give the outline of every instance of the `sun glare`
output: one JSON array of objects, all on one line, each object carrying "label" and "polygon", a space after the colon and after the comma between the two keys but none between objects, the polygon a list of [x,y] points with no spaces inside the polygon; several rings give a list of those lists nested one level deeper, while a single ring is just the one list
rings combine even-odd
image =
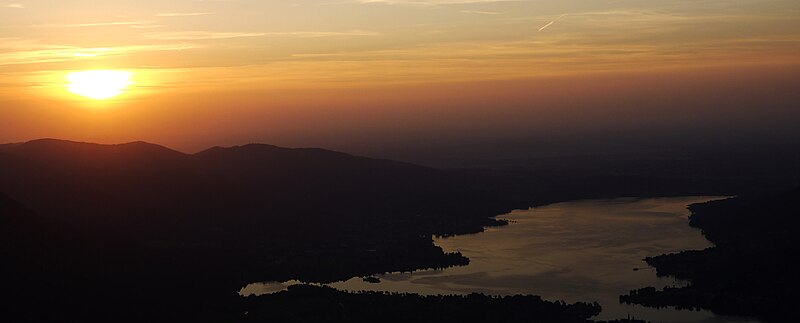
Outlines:
[{"label": "sun glare", "polygon": [[109,99],[123,93],[126,88],[131,84],[130,80],[132,73],[125,71],[103,70],[86,71],[74,72],[67,75],[68,84],[67,87],[70,92],[78,95],[97,100]]}]

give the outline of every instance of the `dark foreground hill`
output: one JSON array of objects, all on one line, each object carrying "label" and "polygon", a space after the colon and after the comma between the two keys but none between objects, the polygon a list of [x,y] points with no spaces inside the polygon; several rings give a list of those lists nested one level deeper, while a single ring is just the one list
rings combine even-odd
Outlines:
[{"label": "dark foreground hill", "polygon": [[[423,296],[412,294],[383,293],[375,292],[351,293],[306,285],[291,286],[288,291],[262,296],[239,297],[232,293],[214,289],[214,279],[221,279],[209,275],[210,268],[194,268],[178,261],[169,261],[157,254],[146,255],[138,254],[141,249],[108,235],[86,231],[40,217],[5,195],[0,194],[0,233],[4,235],[0,252],[5,262],[1,269],[4,302],[0,306],[3,318],[15,322],[349,322],[587,322],[601,311],[599,304],[552,302],[533,296],[494,297],[475,294],[464,296]],[[188,255],[176,254],[168,256],[188,261]]]},{"label": "dark foreground hill", "polygon": [[119,145],[99,145],[47,139],[0,147],[0,217],[2,221],[3,281],[5,295],[16,295],[4,305],[6,314],[24,321],[121,321],[179,321],[189,318],[223,322],[240,311],[237,291],[244,284],[255,281],[299,279],[324,282],[377,273],[467,264],[469,260],[458,254],[447,254],[432,244],[431,235],[478,232],[485,226],[503,223],[489,218],[512,207],[511,203],[438,170],[403,163],[359,157],[318,149],[288,149],[265,145],[218,148],[192,155],[141,142]]},{"label": "dark foreground hill", "polygon": [[45,218],[55,220],[79,229],[122,237],[131,243],[167,252],[225,254],[243,281],[301,278],[318,281],[329,281],[380,272],[465,264],[467,260],[459,255],[446,255],[430,241],[432,235],[480,232],[484,226],[504,223],[488,218],[514,208],[516,203],[442,171],[398,162],[365,158],[319,149],[289,149],[266,145],[250,145],[227,148],[215,148],[193,155],[185,154],[156,145],[140,142],[118,145],[102,145],[47,139],[0,147],[0,189]]}]

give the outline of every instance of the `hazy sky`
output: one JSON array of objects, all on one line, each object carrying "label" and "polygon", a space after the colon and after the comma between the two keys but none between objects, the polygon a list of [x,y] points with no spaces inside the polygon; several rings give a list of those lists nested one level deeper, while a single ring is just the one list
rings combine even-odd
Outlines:
[{"label": "hazy sky", "polygon": [[[327,1],[193,0],[126,0],[104,1],[0,0],[0,143],[50,137],[99,142],[152,141],[190,152],[209,146],[261,142],[299,146],[322,146],[363,152],[377,146],[459,142],[490,139],[547,137],[568,134],[703,128],[726,129],[781,129],[800,117],[800,2],[796,0],[563,0],[513,1],[453,0],[331,0]],[[113,69],[133,72],[132,84],[124,95],[96,102],[67,92],[65,75],[71,71]]]}]

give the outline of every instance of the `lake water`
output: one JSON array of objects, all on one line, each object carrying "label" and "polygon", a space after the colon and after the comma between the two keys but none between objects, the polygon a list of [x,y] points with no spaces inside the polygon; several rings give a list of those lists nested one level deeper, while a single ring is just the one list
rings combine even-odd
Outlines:
[{"label": "lake water", "polygon": [[[707,311],[694,311],[648,308],[636,305],[619,304],[618,296],[634,289],[650,286],[661,287],[687,284],[671,278],[658,278],[642,259],[647,256],[692,249],[703,249],[712,245],[701,234],[699,230],[689,227],[687,205],[722,198],[716,197],[639,198],[574,201],[515,211],[497,217],[513,221],[507,226],[487,229],[484,233],[434,239],[435,244],[449,252],[458,251],[470,258],[470,265],[439,270],[424,270],[411,273],[393,273],[377,275],[381,283],[366,283],[360,277],[328,285],[337,289],[353,291],[367,290],[432,294],[464,294],[474,292],[496,295],[529,294],[539,295],[548,300],[599,302],[604,310],[596,319],[611,319],[631,317],[658,322],[750,322],[744,319],[719,316]],[[257,283],[246,286],[240,293],[244,295],[276,292],[295,282],[278,283]]]}]

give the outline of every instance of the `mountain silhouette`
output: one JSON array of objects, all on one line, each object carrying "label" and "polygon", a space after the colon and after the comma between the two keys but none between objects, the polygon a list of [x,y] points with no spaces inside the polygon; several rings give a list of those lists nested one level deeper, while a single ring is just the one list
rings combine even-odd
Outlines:
[{"label": "mountain silhouette", "polygon": [[[467,260],[459,255],[446,255],[430,241],[431,235],[482,231],[484,225],[503,224],[489,217],[507,211],[511,206],[447,172],[401,162],[373,159],[320,149],[291,149],[259,144],[223,148],[217,147],[195,154],[185,154],[157,145],[140,142],[117,145],[104,145],[45,139],[0,147],[0,189],[44,219],[89,232],[102,232],[137,246],[144,255],[154,254],[153,248],[168,253],[221,255],[216,265],[258,275],[242,280],[303,278],[321,280],[345,279],[357,274],[465,264]],[[337,263],[336,268],[322,270],[323,264]],[[315,257],[305,257],[311,251]]]},{"label": "mountain silhouette", "polygon": [[[104,145],[45,139],[0,147],[0,175],[3,179],[0,188],[45,217],[60,219],[81,226],[111,229],[126,227],[159,230],[169,226],[206,225],[224,225],[244,221],[248,228],[255,221],[267,219],[291,223],[298,219],[305,224],[337,221],[337,217],[350,217],[371,208],[369,217],[377,218],[392,212],[392,218],[399,216],[453,216],[458,210],[447,211],[448,207],[456,207],[467,197],[477,197],[473,188],[467,187],[447,173],[429,168],[393,161],[372,159],[319,149],[290,149],[258,144],[224,148],[217,147],[192,155],[181,153],[161,146],[140,142],[117,145]],[[486,224],[485,218],[494,214],[482,213],[479,223]],[[303,212],[302,220],[286,214]],[[467,212],[462,220],[475,215]]]},{"label": "mountain silhouette", "polygon": [[[32,301],[11,308],[27,309],[40,303],[83,317],[119,313],[124,304],[138,304],[148,298],[150,314],[160,315],[165,307],[178,318],[206,303],[209,310],[225,305],[241,286],[254,281],[301,279],[312,281],[332,281],[383,272],[464,265],[469,261],[458,253],[448,254],[432,244],[431,235],[482,231],[484,225],[503,224],[489,217],[504,212],[510,206],[447,172],[400,162],[359,157],[321,149],[292,149],[260,144],[211,149],[192,155],[144,142],[108,145],[46,139],[0,146],[0,184],[4,250],[13,265],[5,268],[8,277],[18,277],[5,285]],[[34,291],[53,288],[73,295],[69,298]],[[108,307],[103,313],[80,304],[99,303]],[[126,291],[102,296],[111,285]]]}]

